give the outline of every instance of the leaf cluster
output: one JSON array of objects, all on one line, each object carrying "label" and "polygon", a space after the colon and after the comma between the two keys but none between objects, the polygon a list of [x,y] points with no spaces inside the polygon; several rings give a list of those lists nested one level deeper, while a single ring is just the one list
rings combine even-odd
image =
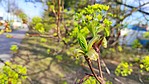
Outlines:
[{"label": "leaf cluster", "polygon": [[126,76],[130,75],[133,71],[131,67],[132,65],[133,64],[129,64],[126,62],[121,62],[117,67],[115,71],[115,74],[118,76],[122,75],[120,76]]},{"label": "leaf cluster", "polygon": [[16,45],[11,45],[10,50],[13,52],[17,52],[18,50],[18,46]]},{"label": "leaf cluster", "polygon": [[6,62],[4,66],[0,69],[0,84],[19,84],[17,83],[21,84],[21,80],[25,80],[27,78],[26,73],[27,75],[27,71],[26,67],[24,67],[20,65],[13,64],[9,62]]},{"label": "leaf cluster", "polygon": [[132,48],[142,48],[143,47],[141,43],[140,43],[138,39],[134,40],[134,42],[132,44]]},{"label": "leaf cluster", "polygon": [[[92,46],[94,45],[98,45],[96,46],[100,47],[100,44],[104,47],[106,48],[107,46],[107,42],[106,37],[110,35],[110,28],[109,28],[112,23],[112,22],[107,19],[106,18],[107,13],[106,12],[109,8],[109,6],[107,6],[99,4],[94,4],[96,5],[89,6],[83,9],[78,13],[75,16],[75,20],[77,21],[76,26],[77,29],[74,29],[78,31],[76,33],[77,37],[77,38],[81,48],[82,49],[77,51],[83,53],[83,55],[87,56],[92,60],[97,60],[98,56],[98,54]],[[92,37],[89,41],[88,41],[85,39],[89,36]],[[85,30],[87,31],[82,31]]]},{"label": "leaf cluster", "polygon": [[43,26],[42,19],[39,17],[33,17],[32,20],[32,24],[34,29],[40,33],[44,33],[45,31],[44,24]]},{"label": "leaf cluster", "polygon": [[140,69],[145,71],[149,71],[149,56],[146,56],[141,60]]},{"label": "leaf cluster", "polygon": [[143,35],[144,38],[149,38],[149,32],[145,32]]}]

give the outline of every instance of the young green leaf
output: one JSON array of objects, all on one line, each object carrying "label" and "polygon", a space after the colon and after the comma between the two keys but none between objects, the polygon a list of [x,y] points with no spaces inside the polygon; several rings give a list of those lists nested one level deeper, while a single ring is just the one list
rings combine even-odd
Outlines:
[{"label": "young green leaf", "polygon": [[47,49],[47,54],[49,54],[51,50],[49,49]]},{"label": "young green leaf", "polygon": [[96,34],[96,30],[93,23],[90,23],[88,26],[88,30],[90,31],[93,36],[93,38]]},{"label": "young green leaf", "polygon": [[11,45],[10,50],[14,52],[17,52],[18,50],[18,46],[16,45]]},{"label": "young green leaf", "polygon": [[109,36],[110,34],[110,32],[109,28],[104,28],[105,34],[105,36]]},{"label": "young green leaf", "polygon": [[88,48],[86,39],[85,38],[81,33],[78,33],[78,41],[81,47],[84,52],[87,52],[87,48]]},{"label": "young green leaf", "polygon": [[88,46],[88,50],[90,50],[95,42],[97,42],[99,38],[100,37],[96,36],[94,37],[89,41]]},{"label": "young green leaf", "polygon": [[100,25],[100,26],[95,29],[97,29],[97,33],[102,32],[104,29],[103,25]]},{"label": "young green leaf", "polygon": [[99,13],[97,16],[97,17],[99,21],[103,18],[102,17]]},{"label": "young green leaf", "polygon": [[81,54],[85,54],[84,53],[81,49],[75,49],[73,54],[74,54],[75,57],[77,57]]},{"label": "young green leaf", "polygon": [[86,19],[89,21],[92,20],[92,16],[90,15],[86,15]]},{"label": "young green leaf", "polygon": [[91,60],[95,60],[95,62],[98,58],[98,54],[92,47],[86,54],[90,59]]},{"label": "young green leaf", "polygon": [[105,48],[107,48],[107,41],[105,37],[104,37],[102,41],[102,46]]}]

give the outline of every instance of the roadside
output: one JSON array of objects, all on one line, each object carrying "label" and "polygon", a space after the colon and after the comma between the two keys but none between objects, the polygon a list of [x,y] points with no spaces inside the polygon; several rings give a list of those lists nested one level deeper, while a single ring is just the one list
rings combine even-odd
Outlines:
[{"label": "roadside", "polygon": [[[20,28],[20,29],[12,31],[11,33],[5,33],[1,35],[0,36],[0,58],[5,61],[7,61],[11,59],[12,55],[10,50],[10,46],[14,44],[15,44],[19,46],[22,40],[25,36],[25,34],[28,30],[28,28]],[[8,38],[5,36],[9,34],[10,35],[12,35],[12,38]],[[1,66],[4,64],[0,63],[0,67]]]}]

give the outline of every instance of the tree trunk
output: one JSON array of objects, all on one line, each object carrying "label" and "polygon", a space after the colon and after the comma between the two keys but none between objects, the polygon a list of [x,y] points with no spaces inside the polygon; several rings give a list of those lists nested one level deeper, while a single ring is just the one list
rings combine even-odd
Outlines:
[{"label": "tree trunk", "polygon": [[91,0],[91,5],[94,5],[96,1],[97,0]]},{"label": "tree trunk", "polygon": [[58,41],[62,40],[61,39],[60,26],[60,17],[61,9],[60,11],[61,4],[61,0],[58,0],[58,7],[57,20],[57,29]]}]

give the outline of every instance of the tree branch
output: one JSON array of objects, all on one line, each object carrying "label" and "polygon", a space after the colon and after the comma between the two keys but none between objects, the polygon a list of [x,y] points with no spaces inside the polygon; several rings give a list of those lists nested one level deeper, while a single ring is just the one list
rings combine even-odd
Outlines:
[{"label": "tree branch", "polygon": [[101,77],[97,76],[98,75],[94,72],[93,67],[90,60],[86,55],[85,58],[90,69],[93,75],[99,83],[103,84],[103,80],[104,81]]},{"label": "tree branch", "polygon": [[149,12],[144,11],[140,9],[138,8],[140,8],[148,4],[149,4],[149,2],[147,2],[143,4],[138,7],[135,7],[124,3],[120,2],[117,0],[115,0],[116,3],[122,5],[126,6],[126,7],[130,8],[134,9],[132,8],[138,9],[136,10],[144,14],[149,15]]}]

